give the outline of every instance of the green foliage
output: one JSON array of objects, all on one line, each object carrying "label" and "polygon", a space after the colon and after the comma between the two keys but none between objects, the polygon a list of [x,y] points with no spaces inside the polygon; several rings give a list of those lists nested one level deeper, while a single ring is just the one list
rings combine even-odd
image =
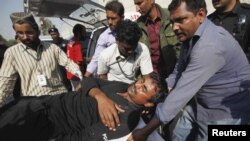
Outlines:
[{"label": "green foliage", "polygon": [[0,41],[2,41],[6,43],[7,41],[0,33]]},{"label": "green foliage", "polygon": [[9,47],[16,44],[16,43],[15,39],[6,40],[0,33],[0,39],[1,43],[2,43],[8,46]]},{"label": "green foliage", "polygon": [[17,42],[13,39],[9,40],[8,40],[6,44],[6,45],[10,47],[11,46],[15,45]]}]

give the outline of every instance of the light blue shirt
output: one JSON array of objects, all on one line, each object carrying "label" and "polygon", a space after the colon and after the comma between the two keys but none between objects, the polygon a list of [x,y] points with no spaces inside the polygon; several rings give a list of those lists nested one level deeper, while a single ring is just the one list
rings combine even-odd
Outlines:
[{"label": "light blue shirt", "polygon": [[90,63],[88,65],[86,70],[91,73],[94,74],[95,74],[97,70],[98,62],[99,55],[103,50],[111,45],[116,42],[115,37],[115,33],[113,30],[112,32],[110,28],[107,28],[100,36],[98,39],[95,51]]},{"label": "light blue shirt", "polygon": [[[195,33],[195,37],[199,39],[194,43],[187,66],[180,76],[174,89],[170,93],[163,103],[158,105],[156,111],[156,115],[160,120],[161,122],[166,123],[173,119],[182,108],[194,97],[196,106],[193,107],[198,121],[210,121],[236,117],[238,113],[250,113],[250,68],[246,57],[238,42],[224,29],[222,27],[216,26],[209,20],[205,19]],[[180,56],[180,61],[185,60],[184,55]],[[182,46],[181,53],[183,53],[185,47]]]}]

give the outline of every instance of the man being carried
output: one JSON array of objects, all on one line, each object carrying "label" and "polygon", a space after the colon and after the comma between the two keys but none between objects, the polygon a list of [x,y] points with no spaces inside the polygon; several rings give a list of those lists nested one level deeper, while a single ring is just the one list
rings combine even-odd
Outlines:
[{"label": "man being carried", "polygon": [[[81,93],[74,92],[61,94],[56,96],[30,97],[26,97],[22,99],[16,104],[12,105],[8,105],[1,109],[0,122],[0,140],[3,141],[21,140],[30,141],[36,141],[52,139],[70,141],[98,141],[115,139],[129,134],[135,127],[138,123],[142,108],[146,105],[151,105],[165,96],[165,94],[161,93],[161,89],[156,80],[149,77],[147,78],[138,80],[137,82],[129,86],[128,84],[120,82],[100,80],[93,78],[86,78],[81,82],[84,84],[81,90]],[[104,125],[110,126],[113,123],[106,122],[110,116],[105,113],[98,113],[99,109],[105,107],[107,112],[111,108],[103,105],[103,103],[111,102],[119,109],[120,107],[124,111],[119,112],[115,119],[119,125],[116,129],[111,130]],[[117,112],[115,108],[113,113]]]}]

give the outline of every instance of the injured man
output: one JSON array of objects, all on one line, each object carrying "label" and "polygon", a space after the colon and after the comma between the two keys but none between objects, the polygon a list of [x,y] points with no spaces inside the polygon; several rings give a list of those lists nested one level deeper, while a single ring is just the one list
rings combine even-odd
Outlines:
[{"label": "injured man", "polygon": [[[142,112],[146,105],[149,107],[159,101],[163,100],[166,94],[162,93],[157,81],[149,77],[147,78],[138,80],[137,82],[131,85],[125,83],[114,81],[108,81],[92,78],[84,78],[82,82],[82,89],[78,92],[71,92],[53,96],[29,97],[23,97],[16,102],[12,102],[0,109],[0,141],[15,141],[19,140],[32,141],[46,141],[50,140],[57,141],[105,141],[114,140],[126,136],[134,130],[138,123]],[[114,128],[107,128],[109,127],[116,127]]]}]

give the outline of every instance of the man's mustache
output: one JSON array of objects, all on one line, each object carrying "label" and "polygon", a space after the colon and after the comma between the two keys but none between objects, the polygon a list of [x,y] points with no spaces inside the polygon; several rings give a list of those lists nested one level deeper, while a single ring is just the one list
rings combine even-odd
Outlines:
[{"label": "man's mustache", "polygon": [[184,33],[180,31],[176,31],[175,33],[177,36],[180,35],[184,34]]}]

